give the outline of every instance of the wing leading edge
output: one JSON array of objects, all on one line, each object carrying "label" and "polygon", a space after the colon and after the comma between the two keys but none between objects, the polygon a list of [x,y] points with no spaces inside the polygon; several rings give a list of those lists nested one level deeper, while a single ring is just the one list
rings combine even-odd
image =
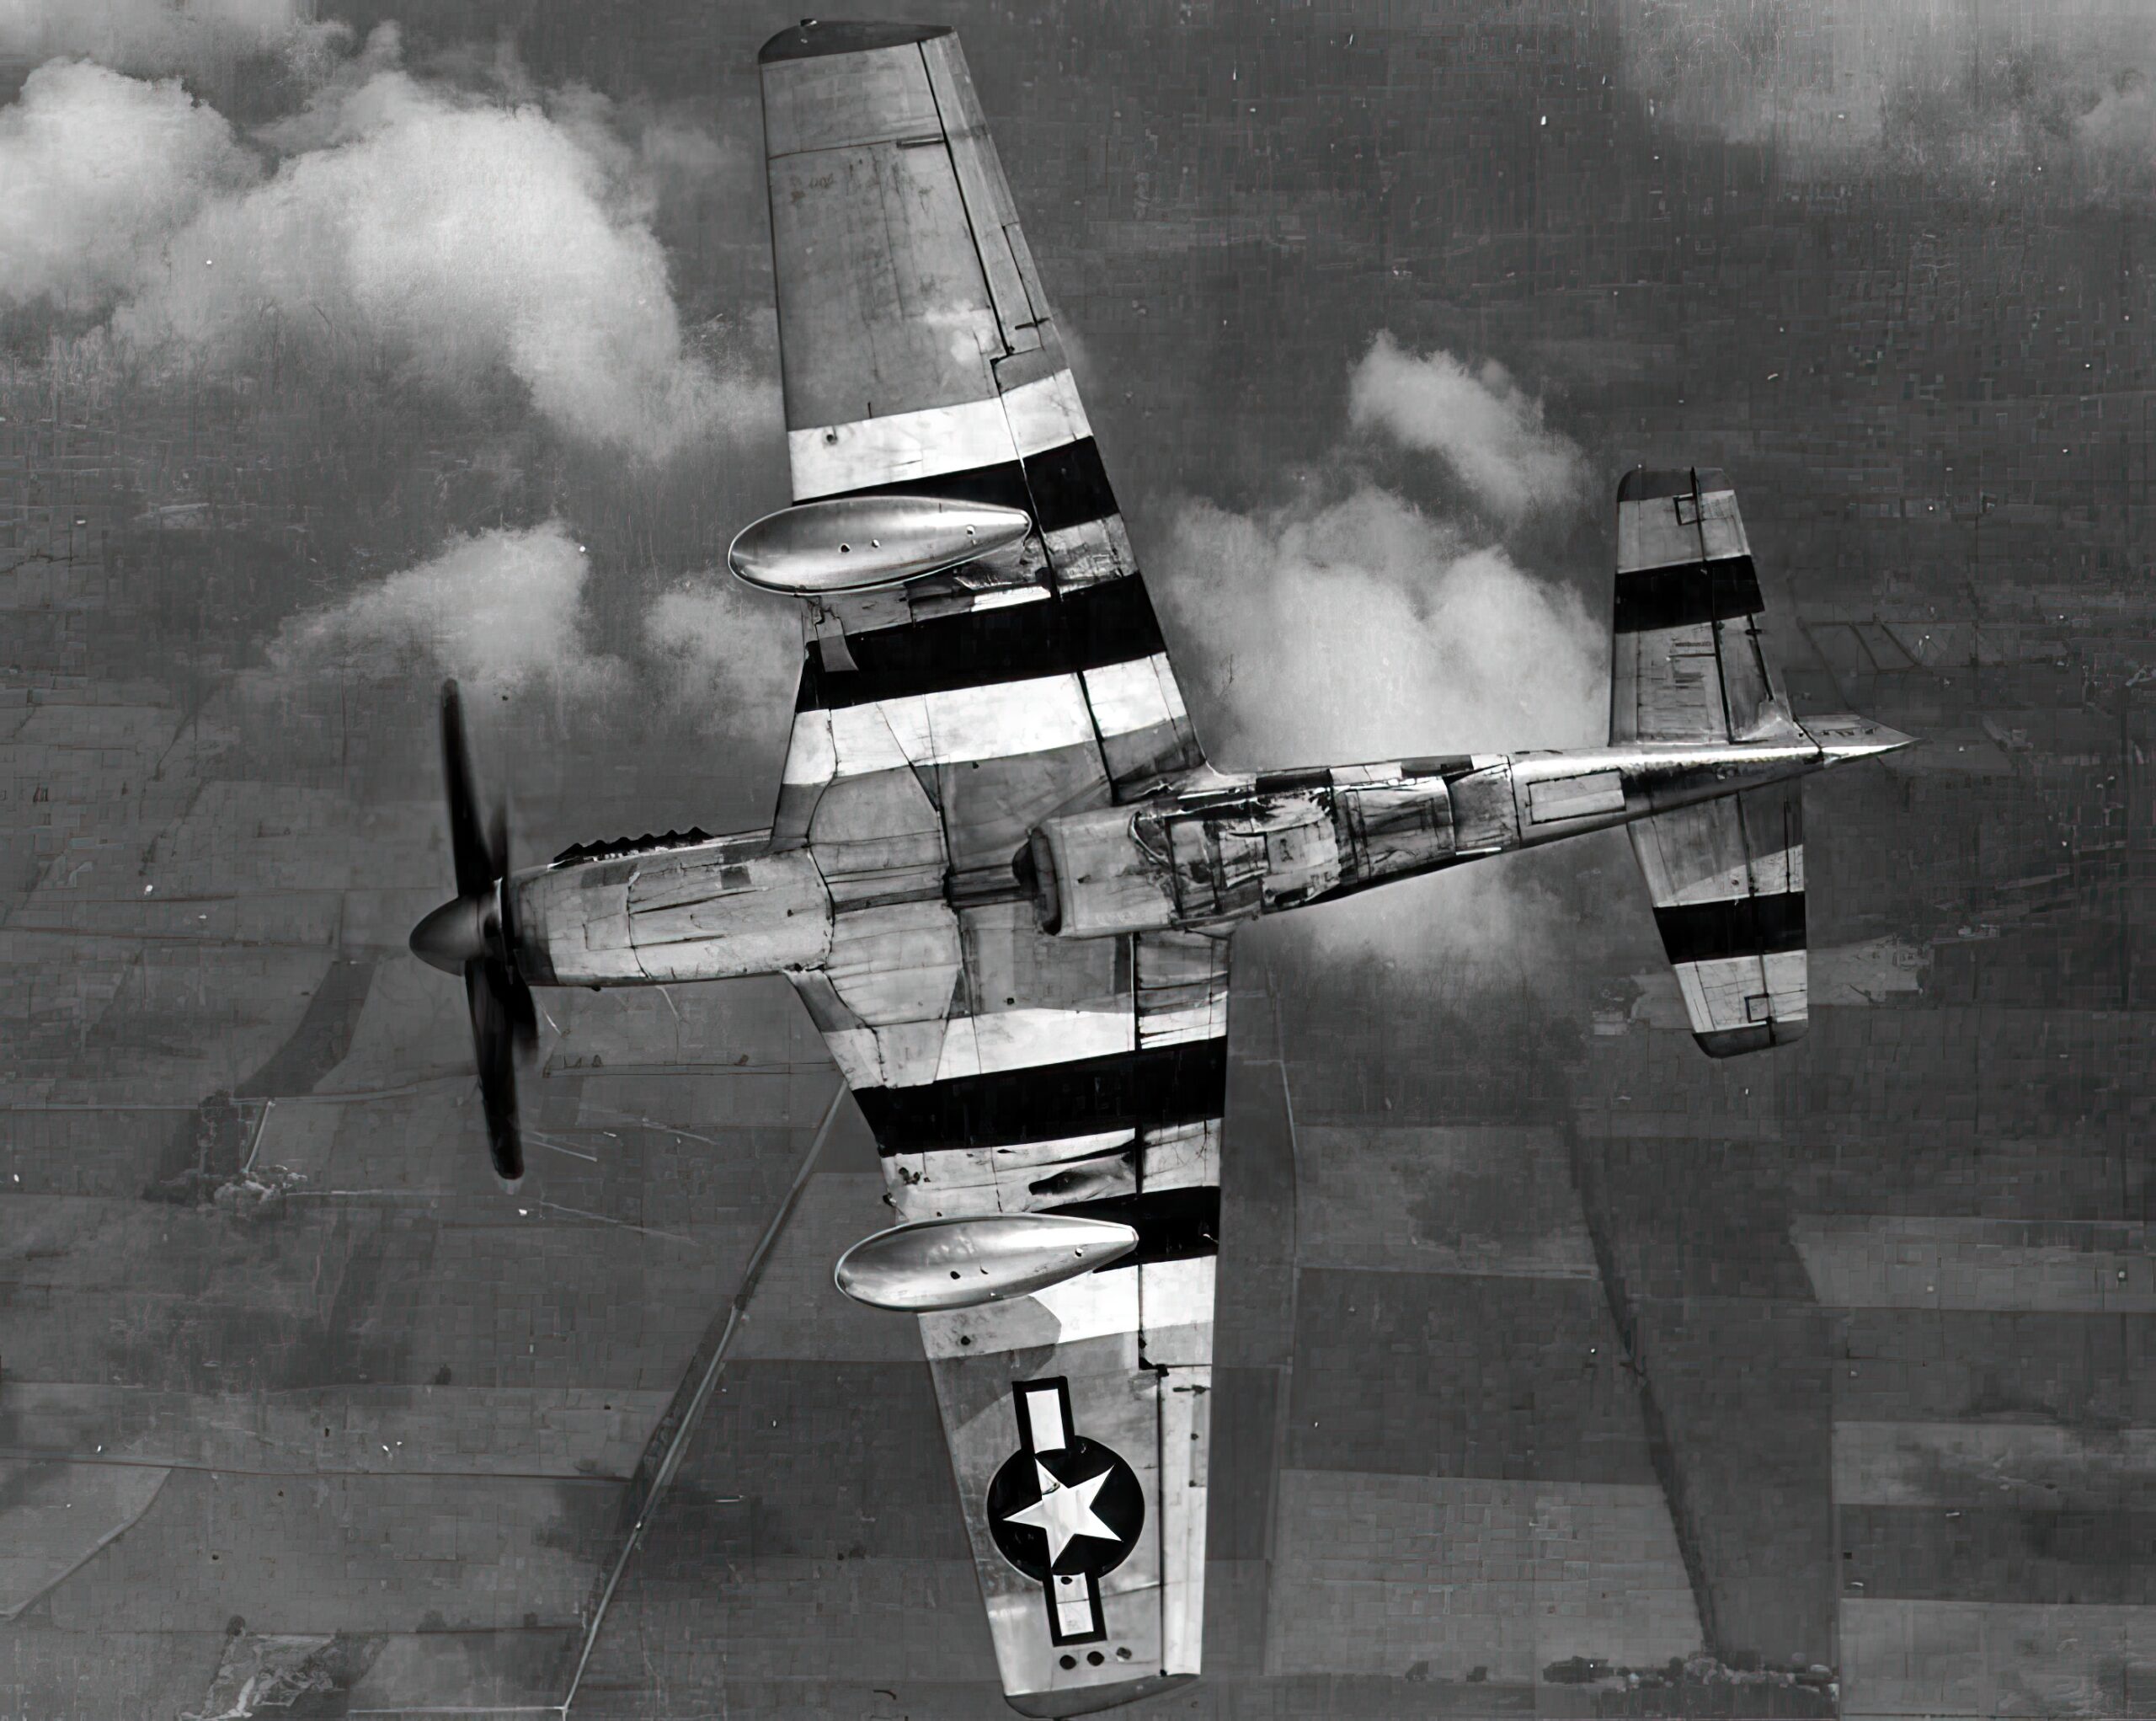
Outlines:
[{"label": "wing leading edge", "polygon": [[1182,933],[1065,941],[1043,934],[1011,867],[1030,831],[1051,815],[1139,797],[1203,762],[956,39],[942,29],[820,24],[782,32],[761,56],[789,453],[796,500],[906,491],[1022,507],[1036,528],[1021,548],[901,588],[815,602],[772,842],[812,856],[836,907],[830,960],[795,982],[872,1127],[899,1218],[1046,1211],[1122,1220],[1139,1232],[1139,1248],[1119,1263],[1027,1296],[920,1320],[1007,1698],[1022,1713],[1066,1716],[1129,1701],[1191,1677],[1199,1666],[1228,970],[1226,941]]}]

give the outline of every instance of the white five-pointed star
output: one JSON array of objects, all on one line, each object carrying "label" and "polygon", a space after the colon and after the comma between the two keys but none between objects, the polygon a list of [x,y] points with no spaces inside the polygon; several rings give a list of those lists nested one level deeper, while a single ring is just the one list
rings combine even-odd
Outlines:
[{"label": "white five-pointed star", "polygon": [[1049,1565],[1054,1566],[1071,1541],[1081,1536],[1114,1542],[1121,1538],[1092,1510],[1092,1501],[1112,1474],[1110,1467],[1084,1481],[1063,1485],[1036,1458],[1035,1462],[1040,1496],[1035,1504],[1007,1514],[1006,1521],[1041,1528],[1048,1538]]}]

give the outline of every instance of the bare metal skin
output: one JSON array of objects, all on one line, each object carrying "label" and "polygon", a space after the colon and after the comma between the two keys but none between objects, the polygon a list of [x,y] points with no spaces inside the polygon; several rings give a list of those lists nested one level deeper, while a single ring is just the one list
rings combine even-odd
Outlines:
[{"label": "bare metal skin", "polygon": [[1033,526],[1029,516],[1016,510],[983,504],[965,504],[921,496],[865,496],[798,505],[765,516],[738,533],[728,549],[728,565],[738,578],[760,589],[796,596],[857,591],[899,584],[1011,549],[1022,542]]},{"label": "bare metal skin", "polygon": [[[1015,861],[1006,894],[1032,895],[1043,929],[1066,939],[1158,929],[1213,930],[1448,867],[1646,819],[1661,812],[1805,776],[1908,746],[1910,738],[1860,717],[1812,718],[1775,739],[1719,746],[1643,742],[1620,747],[1351,765],[1277,773],[1215,773],[1139,804],[1066,815],[1039,826]],[[807,849],[769,852],[769,831],[752,831],[704,842],[523,869],[505,882],[516,899],[516,967],[532,984],[628,986],[815,971],[831,954],[832,898]],[[913,885],[923,900],[942,900],[944,879]]]}]

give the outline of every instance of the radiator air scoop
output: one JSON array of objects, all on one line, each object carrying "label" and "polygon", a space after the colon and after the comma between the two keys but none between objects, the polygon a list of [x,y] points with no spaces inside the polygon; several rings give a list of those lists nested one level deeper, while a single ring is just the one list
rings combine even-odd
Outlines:
[{"label": "radiator air scoop", "polygon": [[729,547],[727,561],[738,578],[760,589],[803,596],[843,593],[900,584],[965,564],[1022,542],[1033,526],[1026,512],[995,505],[924,496],[869,494],[805,503],[766,516],[740,531]]},{"label": "radiator air scoop", "polygon": [[1138,1247],[1139,1233],[1128,1225],[1066,1215],[1019,1213],[933,1219],[907,1224],[873,1235],[846,1252],[833,1274],[838,1290],[858,1302],[888,1309],[918,1313],[972,1307],[1037,1291],[1120,1259]]}]

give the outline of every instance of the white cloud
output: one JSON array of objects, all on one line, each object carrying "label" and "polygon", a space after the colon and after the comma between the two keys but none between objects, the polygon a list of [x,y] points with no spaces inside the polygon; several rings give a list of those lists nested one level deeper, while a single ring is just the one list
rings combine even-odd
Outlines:
[{"label": "white cloud", "polygon": [[34,72],[0,126],[0,302],[46,299],[83,309],[115,306],[110,326],[121,350],[242,371],[274,349],[280,359],[399,372],[454,395],[513,378],[542,417],[569,436],[632,455],[663,458],[734,421],[762,419],[766,390],[717,371],[689,348],[653,220],[663,190],[734,168],[724,147],[669,116],[624,118],[601,98],[574,90],[543,100],[512,79],[483,94],[416,77],[399,67],[397,33],[387,26],[318,87],[305,110],[256,136],[275,164],[265,172],[213,110],[190,102],[175,83],[145,83],[84,64],[56,63]]},{"label": "white cloud", "polygon": [[597,645],[585,548],[566,524],[556,519],[530,528],[492,530],[452,539],[424,561],[364,585],[343,601],[287,620],[269,649],[271,671],[280,677],[327,673],[381,678],[453,675],[473,688],[618,697],[635,690],[637,721],[728,735],[739,745],[782,751],[802,659],[800,615],[795,602],[750,591],[723,574],[696,575],[659,592],[645,606],[630,658],[613,656]]},{"label": "white cloud", "polygon": [[1524,982],[1531,997],[1562,996],[1562,982],[1577,973],[1583,949],[1574,915],[1549,881],[1552,869],[1577,860],[1545,849],[1492,858],[1297,911],[1279,934],[1289,945],[1299,943],[1321,959],[1383,965],[1396,963],[1426,977],[1438,965],[1462,993],[1483,994],[1502,981]]},{"label": "white cloud", "polygon": [[259,340],[265,315],[296,339],[353,343],[398,360],[430,382],[452,390],[504,370],[521,382],[539,413],[573,436],[660,457],[711,430],[732,404],[721,382],[686,353],[662,249],[646,222],[613,202],[608,166],[536,105],[503,108],[425,86],[399,70],[383,70],[339,99],[321,145],[286,159],[264,184],[207,206],[172,242],[170,266],[152,272],[115,320],[121,334],[152,345],[173,344],[216,359],[238,359]]},{"label": "white cloud", "polygon": [[726,574],[698,575],[661,593],[646,610],[643,628],[644,649],[663,666],[662,681],[670,704],[702,728],[723,725],[735,731],[767,727],[781,735],[785,732],[802,662],[801,621],[796,601],[750,591]]},{"label": "white cloud", "polygon": [[1491,359],[1475,367],[1443,350],[1417,356],[1403,350],[1389,333],[1380,332],[1350,378],[1349,421],[1358,430],[1381,430],[1406,448],[1437,456],[1484,507],[1507,521],[1517,521],[1531,510],[1566,505],[1583,494],[1588,473],[1581,452],[1569,439],[1545,429],[1540,404],[1521,390],[1502,365]]},{"label": "white cloud", "polygon": [[608,174],[612,195],[622,211],[638,222],[655,219],[663,203],[688,204],[717,189],[741,209],[760,196],[764,166],[760,147],[751,155],[736,137],[718,136],[678,110],[619,103],[584,86],[574,85],[547,93],[511,83],[516,99],[527,105],[540,102],[552,121]]},{"label": "white cloud", "polygon": [[98,310],[139,278],[144,258],[156,254],[211,201],[241,190],[258,176],[255,164],[221,116],[191,99],[176,80],[144,83],[85,62],[59,60],[31,72],[17,100],[0,112],[0,301],[18,305],[43,300],[70,310]]},{"label": "white cloud", "polygon": [[571,693],[604,692],[621,672],[619,662],[595,653],[584,642],[584,585],[590,563],[582,548],[559,521],[520,530],[493,530],[453,540],[430,559],[366,586],[340,603],[288,621],[270,648],[272,665],[286,675],[323,668],[376,676],[401,674],[418,662],[479,687],[504,690],[541,681]]},{"label": "white cloud", "polygon": [[2120,180],[2144,183],[2149,168],[2156,165],[2156,55],[2150,56],[2148,72],[2132,67],[2116,72],[2094,106],[2076,120],[2075,136],[2089,154],[2097,183],[2107,185]]},{"label": "white cloud", "polygon": [[0,54],[24,59],[82,55],[120,70],[141,72],[200,69],[247,55],[318,52],[348,34],[343,24],[315,22],[306,0],[0,0]]},{"label": "white cloud", "polygon": [[1607,735],[1606,641],[1573,592],[1521,570],[1501,547],[1477,545],[1391,493],[1365,484],[1339,502],[1237,515],[1203,501],[1187,505],[1175,518],[1170,553],[1177,574],[1161,593],[1230,728],[1225,740],[1238,761],[1278,766],[1598,743]]}]

